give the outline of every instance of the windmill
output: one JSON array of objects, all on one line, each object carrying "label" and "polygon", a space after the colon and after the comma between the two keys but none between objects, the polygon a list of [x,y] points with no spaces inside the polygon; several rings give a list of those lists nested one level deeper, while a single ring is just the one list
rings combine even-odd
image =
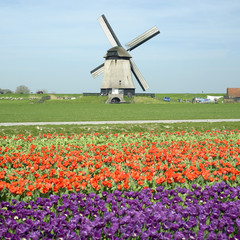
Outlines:
[{"label": "windmill", "polygon": [[129,52],[150,39],[160,33],[160,32],[156,26],[150,29],[128,43],[126,45],[127,49],[125,50],[116,36],[114,32],[109,23],[104,15],[103,15],[98,18],[98,20],[112,47],[107,52],[105,56],[104,55],[105,60],[104,64],[101,65],[91,71],[92,76],[95,78],[103,73],[103,79],[101,87],[101,95],[108,95],[115,92],[116,94],[121,93],[124,95],[135,95],[135,87],[133,81],[132,72],[144,92],[149,87],[133,60]]}]

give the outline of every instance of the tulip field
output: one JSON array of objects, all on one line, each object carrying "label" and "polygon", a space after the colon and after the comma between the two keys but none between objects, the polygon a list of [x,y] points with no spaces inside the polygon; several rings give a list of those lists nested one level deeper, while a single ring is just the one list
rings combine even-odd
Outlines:
[{"label": "tulip field", "polygon": [[52,134],[0,136],[0,239],[29,239],[33,240],[46,239],[83,239],[180,239],[240,239],[240,130],[210,130],[206,131],[184,131],[156,133],[152,132],[142,133],[89,133],[68,135],[64,134]]}]

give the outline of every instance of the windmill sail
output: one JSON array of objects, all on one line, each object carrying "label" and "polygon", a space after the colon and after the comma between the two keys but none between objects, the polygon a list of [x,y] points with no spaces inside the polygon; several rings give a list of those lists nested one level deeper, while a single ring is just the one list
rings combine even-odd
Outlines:
[{"label": "windmill sail", "polygon": [[100,15],[102,16],[98,18],[98,20],[101,26],[109,41],[112,46],[113,47],[117,46],[121,46],[121,45],[120,41],[119,41],[110,25],[107,20],[105,16],[104,15]]},{"label": "windmill sail", "polygon": [[149,88],[149,87],[147,83],[142,75],[136,65],[132,59],[130,59],[131,69],[135,77],[143,90],[143,91],[147,91],[145,90]]},{"label": "windmill sail", "polygon": [[131,55],[127,51],[130,51],[152,38],[160,33],[160,32],[156,26],[150,29],[128,43],[125,45],[129,48],[126,50],[124,49],[121,44],[110,25],[105,16],[102,15],[97,19],[100,24],[112,47],[108,50],[106,55],[104,56],[105,60],[104,64],[101,65],[91,71],[91,75],[95,78],[104,72],[103,79],[101,87],[101,94],[111,96],[113,89],[117,89],[122,91],[124,95],[131,94],[135,95],[135,88],[132,77],[132,72],[143,91],[146,91],[149,87],[147,83],[134,62]]},{"label": "windmill sail", "polygon": [[154,26],[154,27],[150,29],[142,34],[125,45],[126,46],[128,47],[127,51],[130,51],[147,41],[153,37],[160,33],[160,32],[156,26]]},{"label": "windmill sail", "polygon": [[101,74],[103,73],[104,68],[104,64],[101,65],[94,69],[90,72],[92,74],[93,78],[95,78]]}]

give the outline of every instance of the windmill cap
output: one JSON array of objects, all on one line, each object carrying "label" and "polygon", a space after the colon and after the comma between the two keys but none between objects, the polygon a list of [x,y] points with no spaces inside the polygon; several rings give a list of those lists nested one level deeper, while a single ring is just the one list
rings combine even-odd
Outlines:
[{"label": "windmill cap", "polygon": [[114,57],[119,58],[117,57],[124,58],[132,58],[132,57],[123,47],[117,46],[115,47],[114,47],[108,50],[104,57],[105,58],[112,57]]}]

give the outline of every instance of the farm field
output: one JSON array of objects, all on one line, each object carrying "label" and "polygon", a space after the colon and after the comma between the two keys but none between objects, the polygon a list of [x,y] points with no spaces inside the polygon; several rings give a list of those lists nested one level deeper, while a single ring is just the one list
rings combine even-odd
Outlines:
[{"label": "farm field", "polygon": [[[34,122],[75,121],[92,121],[107,120],[111,121],[116,120],[165,120],[198,119],[214,119],[225,118],[232,119],[240,118],[240,104],[237,103],[233,104],[193,104],[188,102],[184,103],[180,103],[176,101],[166,103],[161,100],[148,97],[136,97],[133,104],[104,104],[107,98],[102,96],[96,97],[86,97],[80,96],[79,98],[68,100],[64,99],[60,100],[48,100],[42,103],[38,103],[39,99],[29,100],[28,96],[20,100],[0,100],[0,122]],[[181,97],[177,95],[175,99]],[[192,99],[189,96],[188,99]]]},{"label": "farm field", "polygon": [[217,130],[193,131],[163,131],[157,134],[153,132],[125,133],[99,133],[57,134],[45,133],[34,136],[30,134],[0,136],[0,210],[1,216],[0,221],[1,227],[0,236],[4,239],[90,239],[226,239],[238,239],[240,235],[240,189],[239,185],[240,165],[240,130]]}]

